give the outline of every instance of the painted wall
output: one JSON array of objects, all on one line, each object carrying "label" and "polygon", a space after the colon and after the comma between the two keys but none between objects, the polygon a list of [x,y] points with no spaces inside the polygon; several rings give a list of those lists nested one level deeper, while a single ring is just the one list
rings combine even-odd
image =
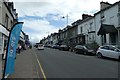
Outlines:
[{"label": "painted wall", "polygon": [[[95,41],[95,33],[90,33],[91,31],[95,31],[95,26],[94,17],[84,22],[79,25],[78,26],[78,34],[84,34],[85,36],[85,41],[86,43],[90,43],[94,41]],[[81,29],[82,29],[82,30],[81,31]]]},{"label": "painted wall", "polygon": [[[4,3],[2,3],[2,24],[3,24],[9,29],[11,29],[11,27],[13,24],[13,17],[12,16],[6,7]],[[5,21],[6,17],[6,14],[8,17],[8,25],[7,27]]]},{"label": "painted wall", "polygon": [[[106,10],[102,13],[100,13],[96,15],[95,14],[95,19],[96,33],[96,43],[97,41],[99,45],[102,45],[101,38],[100,34],[98,37],[97,32],[99,31],[101,24],[101,20],[103,24],[107,24],[114,25],[117,29],[118,25],[118,5],[117,5],[115,6],[114,6]],[[109,35],[106,35],[107,39],[107,43],[109,44],[110,40],[109,39]],[[101,14],[104,14],[104,19],[101,19]],[[118,38],[115,39],[118,40]],[[117,35],[116,36],[117,38]]]}]

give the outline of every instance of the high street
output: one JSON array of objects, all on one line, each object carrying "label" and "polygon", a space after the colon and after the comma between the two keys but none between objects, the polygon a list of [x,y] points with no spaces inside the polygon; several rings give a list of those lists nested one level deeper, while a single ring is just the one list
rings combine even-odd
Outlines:
[{"label": "high street", "polygon": [[36,54],[39,61],[38,60],[41,69],[42,71],[43,76],[47,78],[118,78],[118,61],[106,59],[100,59],[94,56],[83,55],[75,54],[74,52],[64,51],[56,50],[58,49],[44,48],[46,49],[42,50],[33,49]]}]

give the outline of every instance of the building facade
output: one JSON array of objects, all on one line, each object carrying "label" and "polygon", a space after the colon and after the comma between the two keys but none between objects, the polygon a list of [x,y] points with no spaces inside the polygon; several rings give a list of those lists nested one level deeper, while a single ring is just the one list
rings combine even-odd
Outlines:
[{"label": "building facade", "polygon": [[13,2],[3,2],[3,0],[0,0],[0,54],[3,54],[3,51],[6,45],[7,45],[8,39],[9,34],[12,26],[14,25],[12,24],[14,24],[18,21],[17,17],[18,19],[18,14],[16,13],[16,9],[14,9],[14,7]]},{"label": "building facade", "polygon": [[[99,45],[110,44],[119,44],[119,36],[120,38],[119,33],[119,28],[118,30],[120,21],[119,18],[120,18],[119,13],[119,7],[120,1],[118,2],[117,2],[113,4],[110,5],[110,6],[103,8],[101,9],[103,10],[101,10],[95,14],[95,19],[96,33],[97,38],[96,36],[96,43],[97,41]],[[105,2],[104,4],[106,4]]]},{"label": "building facade", "polygon": [[94,42],[96,38],[95,35],[95,25],[93,24],[95,24],[94,20],[94,16],[90,16],[92,17],[88,17],[82,20],[78,26],[78,35],[84,35],[85,39],[84,41],[86,41],[84,43],[86,44]]},{"label": "building facade", "polygon": [[100,2],[100,11],[99,11],[92,16],[87,14],[83,14],[82,17],[82,19],[80,19],[74,22],[69,26],[67,26],[61,30],[58,31],[58,41],[59,45],[64,44],[68,45],[68,43],[71,47],[70,42],[72,45],[81,44],[86,44],[97,43],[99,45],[111,44],[120,45],[120,1],[117,2],[113,4],[109,4],[108,2]]}]

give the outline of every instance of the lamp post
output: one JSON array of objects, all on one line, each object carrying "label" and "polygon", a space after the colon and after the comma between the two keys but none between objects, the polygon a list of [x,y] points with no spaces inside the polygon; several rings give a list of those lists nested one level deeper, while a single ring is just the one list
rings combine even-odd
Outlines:
[{"label": "lamp post", "polygon": [[50,32],[49,31],[45,32],[47,33],[48,36]]},{"label": "lamp post", "polygon": [[66,27],[68,24],[68,13],[67,15],[62,17],[62,18],[66,18]]}]

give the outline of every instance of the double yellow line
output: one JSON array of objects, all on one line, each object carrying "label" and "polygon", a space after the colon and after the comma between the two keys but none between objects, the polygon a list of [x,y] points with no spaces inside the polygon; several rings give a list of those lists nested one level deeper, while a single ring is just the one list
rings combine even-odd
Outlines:
[{"label": "double yellow line", "polygon": [[47,80],[46,77],[46,76],[43,69],[41,64],[36,54],[35,52],[35,55],[38,63],[43,76],[43,79],[46,80]]}]

